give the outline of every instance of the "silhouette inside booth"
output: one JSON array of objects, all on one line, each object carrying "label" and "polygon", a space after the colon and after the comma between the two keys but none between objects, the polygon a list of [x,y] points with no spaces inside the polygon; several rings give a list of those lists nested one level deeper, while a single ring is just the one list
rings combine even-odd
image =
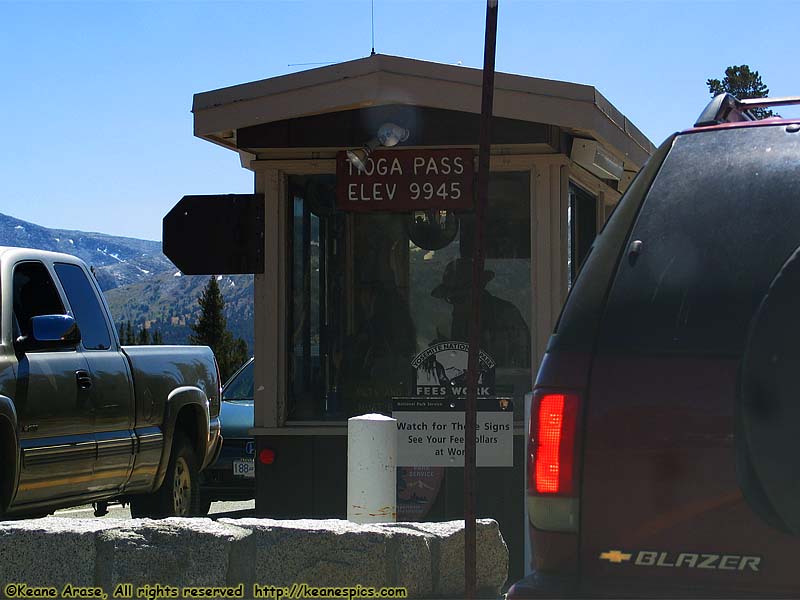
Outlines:
[{"label": "silhouette inside booth", "polygon": [[[474,234],[474,214],[434,210],[405,213],[346,213],[336,209],[336,177],[328,175],[289,176],[291,217],[288,240],[289,322],[288,400],[287,417],[290,421],[337,420],[369,412],[391,413],[391,398],[414,395],[418,376],[411,364],[416,355],[443,340],[467,342],[469,333],[472,238]],[[493,359],[498,393],[514,398],[520,408],[531,378],[530,318],[531,292],[530,184],[528,172],[492,173],[487,224],[486,265],[480,282],[482,310],[480,350]],[[457,383],[466,376],[450,365],[451,372],[439,374]]]}]

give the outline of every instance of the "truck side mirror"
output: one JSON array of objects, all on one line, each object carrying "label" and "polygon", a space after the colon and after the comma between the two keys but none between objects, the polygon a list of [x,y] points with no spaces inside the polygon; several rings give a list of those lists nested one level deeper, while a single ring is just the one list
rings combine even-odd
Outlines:
[{"label": "truck side mirror", "polygon": [[75,347],[81,342],[81,335],[77,324],[71,315],[41,315],[30,318],[30,335],[18,337],[15,344],[20,351],[45,350],[56,350]]}]

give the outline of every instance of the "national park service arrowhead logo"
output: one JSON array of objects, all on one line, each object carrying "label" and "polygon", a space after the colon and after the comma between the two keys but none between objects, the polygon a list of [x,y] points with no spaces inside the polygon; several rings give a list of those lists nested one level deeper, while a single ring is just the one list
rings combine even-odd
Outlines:
[{"label": "national park service arrowhead logo", "polygon": [[[411,363],[416,372],[416,386],[415,395],[419,397],[439,397],[464,398],[467,394],[467,371],[469,344],[465,342],[447,341],[435,343],[415,356]],[[495,395],[495,360],[481,349],[478,360],[478,397],[490,397]]]},{"label": "national park service arrowhead logo", "polygon": [[437,497],[444,477],[444,467],[397,467],[397,498],[398,520],[403,521],[421,521],[425,519]]}]

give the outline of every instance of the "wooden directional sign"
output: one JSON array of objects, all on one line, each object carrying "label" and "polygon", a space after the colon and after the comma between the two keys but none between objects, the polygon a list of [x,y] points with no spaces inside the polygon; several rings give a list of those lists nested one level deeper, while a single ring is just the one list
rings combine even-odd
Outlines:
[{"label": "wooden directional sign", "polygon": [[210,274],[252,274],[264,272],[264,204],[263,195],[230,194],[226,195],[185,195],[163,219],[163,252],[184,274],[193,275]]}]

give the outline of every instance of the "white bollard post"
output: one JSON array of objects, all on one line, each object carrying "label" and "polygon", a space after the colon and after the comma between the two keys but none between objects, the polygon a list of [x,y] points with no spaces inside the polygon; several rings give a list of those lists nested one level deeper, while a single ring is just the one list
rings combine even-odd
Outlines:
[{"label": "white bollard post", "polygon": [[396,499],[397,426],[396,419],[378,414],[368,414],[350,418],[348,422],[348,445],[347,520],[358,523],[378,523],[395,522],[397,514]]}]

